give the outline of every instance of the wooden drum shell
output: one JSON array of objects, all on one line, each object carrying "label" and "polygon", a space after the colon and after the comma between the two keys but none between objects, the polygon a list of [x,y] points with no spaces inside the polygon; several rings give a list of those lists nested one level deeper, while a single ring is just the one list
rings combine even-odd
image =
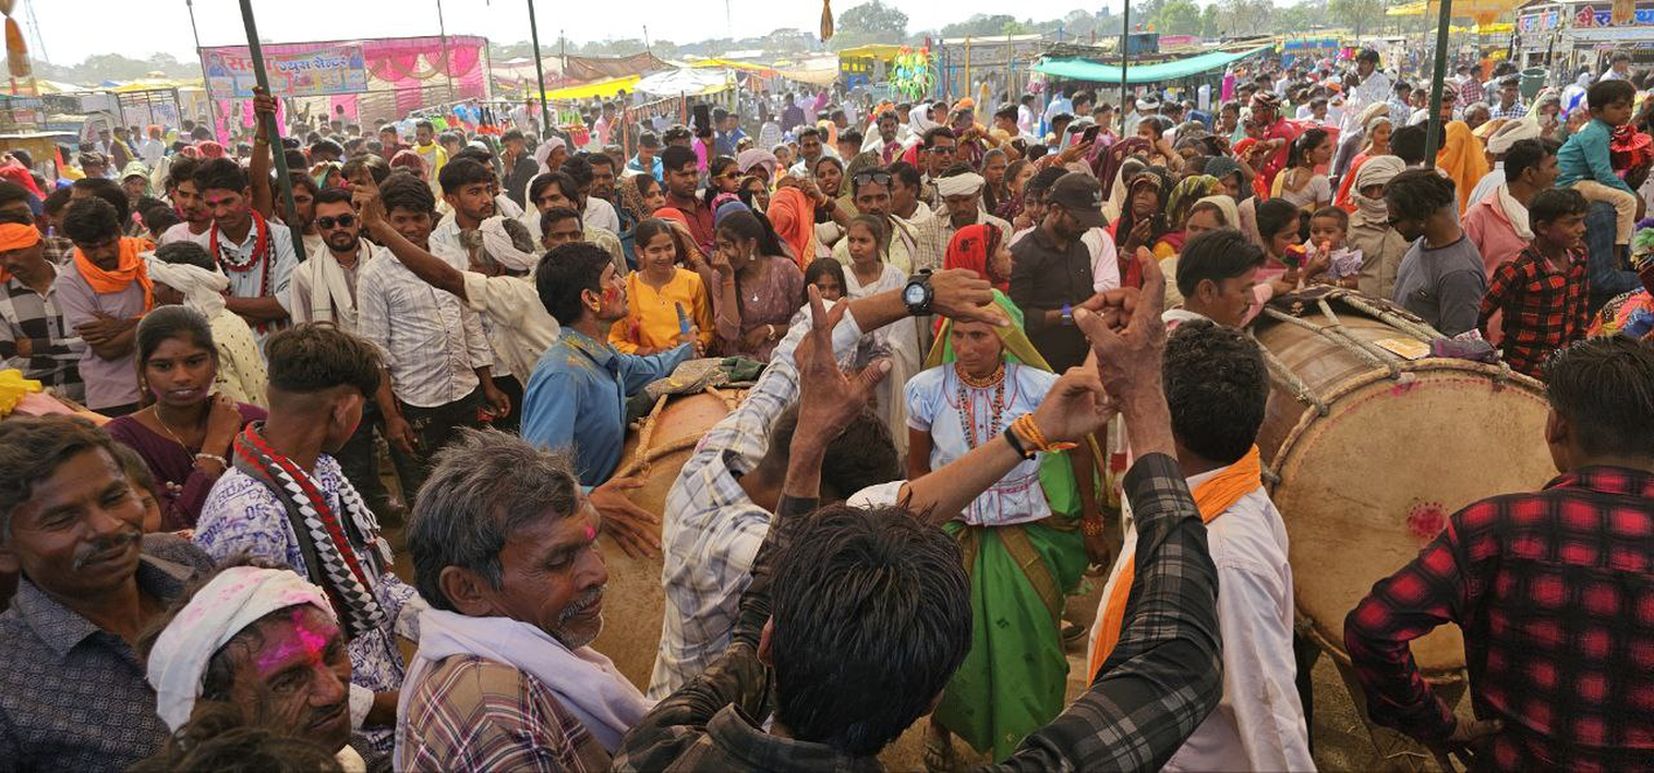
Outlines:
[{"label": "wooden drum shell", "polygon": [[[1537,489],[1556,474],[1542,434],[1549,405],[1538,382],[1499,366],[1457,359],[1427,358],[1409,361],[1350,341],[1414,338],[1395,326],[1346,306],[1336,310],[1337,324],[1311,309],[1304,317],[1321,331],[1281,320],[1278,311],[1260,318],[1254,333],[1272,359],[1272,389],[1258,441],[1272,495],[1288,530],[1297,607],[1313,623],[1312,635],[1344,662],[1343,620],[1376,582],[1406,564],[1443,529],[1449,515],[1474,501],[1496,494]],[[1433,679],[1456,679],[1464,667],[1463,640],[1457,627],[1445,626],[1412,644],[1418,665]],[[1282,368],[1297,378],[1298,385],[1283,377]]]}]

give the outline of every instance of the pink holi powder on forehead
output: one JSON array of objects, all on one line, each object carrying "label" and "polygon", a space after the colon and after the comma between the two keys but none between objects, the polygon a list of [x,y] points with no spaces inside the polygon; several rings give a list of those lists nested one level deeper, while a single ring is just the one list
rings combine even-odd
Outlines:
[{"label": "pink holi powder on forehead", "polygon": [[260,672],[267,673],[283,666],[287,660],[296,655],[301,656],[305,662],[315,662],[326,649],[329,639],[326,633],[315,631],[304,620],[304,606],[294,608],[291,614],[291,620],[295,634],[294,638],[268,650],[257,659],[256,665]]}]

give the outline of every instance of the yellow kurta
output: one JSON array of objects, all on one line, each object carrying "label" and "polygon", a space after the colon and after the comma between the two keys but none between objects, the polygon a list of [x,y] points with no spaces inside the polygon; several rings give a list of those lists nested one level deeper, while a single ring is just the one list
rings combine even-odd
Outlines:
[{"label": "yellow kurta", "polygon": [[700,275],[678,266],[671,281],[657,290],[642,279],[643,271],[635,271],[627,275],[628,315],[614,323],[609,334],[609,343],[623,353],[634,354],[642,347],[659,350],[678,345],[679,323],[675,305],[681,303],[692,325],[698,328],[697,337],[704,347],[710,347],[714,333],[712,309]]}]

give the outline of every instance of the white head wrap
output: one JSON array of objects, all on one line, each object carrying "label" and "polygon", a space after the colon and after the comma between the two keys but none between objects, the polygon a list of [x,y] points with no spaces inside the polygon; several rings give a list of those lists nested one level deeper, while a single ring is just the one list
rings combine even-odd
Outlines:
[{"label": "white head wrap", "polygon": [[1390,105],[1386,102],[1380,101],[1369,104],[1356,115],[1355,126],[1362,127],[1364,131],[1374,118],[1380,116],[1388,116],[1390,112]]},{"label": "white head wrap", "polygon": [[775,171],[777,164],[777,160],[773,153],[759,148],[750,148],[739,153],[736,158],[738,168],[742,174],[748,174],[754,166],[763,166],[771,179],[775,179]]},{"label": "white head wrap", "polygon": [[1537,117],[1527,116],[1520,119],[1510,120],[1496,130],[1487,140],[1487,151],[1496,155],[1507,153],[1515,142],[1522,140],[1539,138],[1541,132]]},{"label": "white head wrap", "polygon": [[544,174],[552,171],[547,164],[547,160],[552,152],[557,149],[567,147],[565,142],[561,137],[552,136],[540,143],[536,148],[533,156],[538,165],[537,174]]},{"label": "white head wrap", "polygon": [[333,616],[333,610],[323,590],[291,570],[240,566],[226,568],[199,590],[159,636],[147,660],[147,679],[157,692],[157,713],[174,732],[187,722],[202,691],[206,669],[213,655],[243,630],[266,615],[282,609],[309,604]]},{"label": "white head wrap", "polygon": [[1369,157],[1364,161],[1356,175],[1354,183],[1356,192],[1374,185],[1384,185],[1407,168],[1404,162],[1401,158],[1391,155]]},{"label": "white head wrap", "polygon": [[981,175],[974,173],[965,173],[957,175],[940,178],[936,180],[937,194],[943,198],[954,196],[974,195],[980,190],[985,181]]},{"label": "white head wrap", "polygon": [[231,286],[228,278],[217,269],[209,270],[190,264],[165,262],[151,255],[147,259],[148,273],[152,280],[165,284],[180,292],[184,297],[183,305],[199,312],[209,321],[213,320],[224,310],[226,303],[223,293]]},{"label": "white head wrap", "polygon": [[921,136],[930,129],[938,125],[928,117],[932,103],[925,102],[913,105],[910,111],[909,126],[915,136]]},{"label": "white head wrap", "polygon": [[484,253],[508,270],[521,272],[535,270],[540,256],[519,250],[510,235],[505,229],[503,216],[497,215],[481,221],[478,230],[482,236]]}]

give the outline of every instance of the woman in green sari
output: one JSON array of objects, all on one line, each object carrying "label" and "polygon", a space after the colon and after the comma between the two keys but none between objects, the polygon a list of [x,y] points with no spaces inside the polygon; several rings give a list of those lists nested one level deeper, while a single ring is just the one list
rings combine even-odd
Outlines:
[{"label": "woman in green sari", "polygon": [[[972,647],[934,711],[926,752],[927,768],[952,767],[951,733],[959,736],[975,750],[1003,759],[1027,734],[1052,720],[1063,708],[1068,667],[1058,624],[1064,595],[1076,586],[1088,561],[1079,526],[1082,511],[1097,512],[1084,506],[1074,469],[1091,470],[1087,447],[1043,455],[1019,465],[943,527],[959,541],[971,582],[974,619]],[[1033,412],[1058,378],[1028,342],[1021,329],[1022,313],[998,290],[994,299],[1018,324],[1004,327],[972,322],[944,322],[925,369],[905,385],[909,430],[908,479],[915,479],[958,458],[1003,432],[1015,418]]]}]

